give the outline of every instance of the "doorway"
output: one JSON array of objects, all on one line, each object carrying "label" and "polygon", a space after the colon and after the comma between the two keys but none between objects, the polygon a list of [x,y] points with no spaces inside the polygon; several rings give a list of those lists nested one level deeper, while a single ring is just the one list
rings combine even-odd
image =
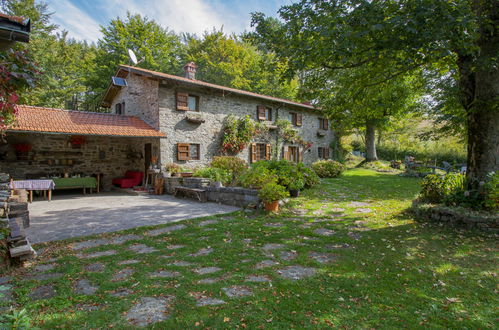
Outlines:
[{"label": "doorway", "polygon": [[144,167],[145,165],[144,171],[145,176],[147,173],[147,171],[150,167],[152,160],[152,147],[151,143],[146,143],[144,146]]}]

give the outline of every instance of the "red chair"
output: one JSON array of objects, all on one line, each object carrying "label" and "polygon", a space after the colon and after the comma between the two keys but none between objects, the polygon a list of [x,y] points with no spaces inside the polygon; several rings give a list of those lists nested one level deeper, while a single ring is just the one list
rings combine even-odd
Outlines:
[{"label": "red chair", "polygon": [[116,185],[122,188],[133,188],[131,187],[137,186],[141,184],[144,176],[143,172],[133,171],[128,171],[125,173],[125,177],[117,178],[113,179],[112,182],[113,185]]}]

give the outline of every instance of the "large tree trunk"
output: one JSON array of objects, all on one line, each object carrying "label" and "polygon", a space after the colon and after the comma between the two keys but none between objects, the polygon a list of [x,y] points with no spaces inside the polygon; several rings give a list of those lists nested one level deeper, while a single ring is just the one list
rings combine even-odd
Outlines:
[{"label": "large tree trunk", "polygon": [[[475,55],[458,55],[460,82],[461,103],[466,111],[467,121],[468,143],[467,169],[468,189],[477,189],[482,181],[484,181],[488,173],[499,170],[499,110],[498,106],[499,88],[499,71],[497,65],[492,65],[492,59],[499,54],[499,38],[496,30],[490,27],[497,27],[499,23],[499,10],[490,2],[481,2],[477,1],[474,8],[477,14],[490,20],[490,25],[480,27],[480,38],[478,42],[479,50]],[[486,25],[488,20],[482,19],[482,24]]]},{"label": "large tree trunk", "polygon": [[366,132],[365,136],[366,152],[366,160],[369,161],[374,161],[378,159],[376,151],[376,143],[375,134],[376,128],[375,121],[373,120],[367,120],[366,123]]}]

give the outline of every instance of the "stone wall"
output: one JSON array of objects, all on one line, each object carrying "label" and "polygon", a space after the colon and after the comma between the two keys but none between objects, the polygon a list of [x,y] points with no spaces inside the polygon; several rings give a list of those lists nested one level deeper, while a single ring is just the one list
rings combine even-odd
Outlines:
[{"label": "stone wall", "polygon": [[[107,137],[99,136],[86,136],[86,142],[78,149],[74,149],[69,142],[70,135],[18,133],[9,133],[5,136],[7,143],[0,145],[0,172],[9,173],[14,179],[37,178],[52,175],[61,175],[67,172],[70,175],[75,174],[92,175],[103,174],[102,186],[104,190],[109,190],[111,186],[111,179],[121,176],[128,170],[144,171],[144,143],[152,143],[153,156],[159,154],[159,139]],[[26,160],[18,160],[13,145],[17,143],[28,143],[32,144],[32,149],[28,154]]]},{"label": "stone wall", "polygon": [[[9,223],[7,219],[8,211],[8,200],[10,195],[10,191],[9,186],[10,178],[8,174],[0,172],[0,233],[5,234],[9,226]],[[8,254],[7,237],[0,236],[0,266],[4,267],[9,264],[8,259]]]},{"label": "stone wall", "polygon": [[206,192],[208,201],[239,207],[249,208],[250,207],[257,207],[260,203],[258,196],[258,191],[253,189],[247,189],[239,187],[223,187],[217,188],[211,186],[211,180],[204,178],[192,178],[170,177],[165,179],[165,192],[168,194],[174,194],[176,186],[182,186],[192,188],[197,188],[204,189]]},{"label": "stone wall", "polygon": [[495,214],[488,214],[484,212],[477,212],[459,207],[453,207],[453,208],[440,205],[426,204],[417,201],[413,203],[411,210],[417,218],[427,221],[445,224],[458,227],[463,227],[471,229],[476,229],[495,233],[499,233],[499,215]]},{"label": "stone wall", "polygon": [[160,128],[158,106],[158,80],[145,77],[137,74],[129,73],[126,78],[127,82],[127,87],[122,87],[114,99],[111,106],[111,113],[115,113],[115,104],[125,102],[125,109],[124,114],[126,115],[139,117],[147,123],[156,129]]},{"label": "stone wall", "polygon": [[[328,147],[334,137],[332,129],[322,132],[324,136],[318,137],[320,112],[268,102],[259,99],[236,95],[222,95],[222,92],[192,87],[189,88],[164,84],[159,86],[159,110],[160,130],[166,133],[169,138],[161,140],[161,160],[163,164],[171,162],[179,163],[190,167],[205,166],[219,153],[222,136],[222,130],[225,118],[231,114],[240,117],[248,115],[253,119],[257,121],[257,106],[262,105],[272,108],[272,124],[278,119],[286,119],[291,121],[291,112],[299,112],[303,114],[303,123],[301,127],[294,127],[304,139],[313,143],[312,148],[304,152],[303,162],[310,164],[318,159],[318,147]],[[199,96],[200,112],[190,111],[182,111],[176,110],[176,91],[186,92]],[[177,161],[177,143],[191,143],[200,144],[200,160]],[[275,142],[275,135],[270,131],[269,136],[258,138],[253,142],[270,143]],[[189,121],[186,117],[199,114],[205,122],[200,124]],[[248,162],[250,159],[249,148],[245,148],[238,156]],[[281,150],[277,151],[280,158]],[[297,146],[299,145],[287,144],[289,146]]]}]

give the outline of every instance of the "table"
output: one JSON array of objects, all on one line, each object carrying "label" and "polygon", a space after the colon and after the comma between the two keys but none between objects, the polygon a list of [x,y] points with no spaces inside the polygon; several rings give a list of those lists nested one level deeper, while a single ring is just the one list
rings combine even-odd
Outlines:
[{"label": "table", "polygon": [[94,177],[80,177],[78,178],[53,178],[55,185],[55,189],[69,189],[82,188],[85,195],[87,188],[92,189],[96,189],[99,193],[97,179]]},{"label": "table", "polygon": [[33,191],[35,190],[40,191],[44,191],[44,195],[48,191],[48,200],[51,201],[52,191],[55,187],[55,182],[51,179],[39,179],[37,180],[21,180],[11,181],[10,186],[11,189],[26,189],[29,193],[29,198],[30,204],[33,200]]}]

